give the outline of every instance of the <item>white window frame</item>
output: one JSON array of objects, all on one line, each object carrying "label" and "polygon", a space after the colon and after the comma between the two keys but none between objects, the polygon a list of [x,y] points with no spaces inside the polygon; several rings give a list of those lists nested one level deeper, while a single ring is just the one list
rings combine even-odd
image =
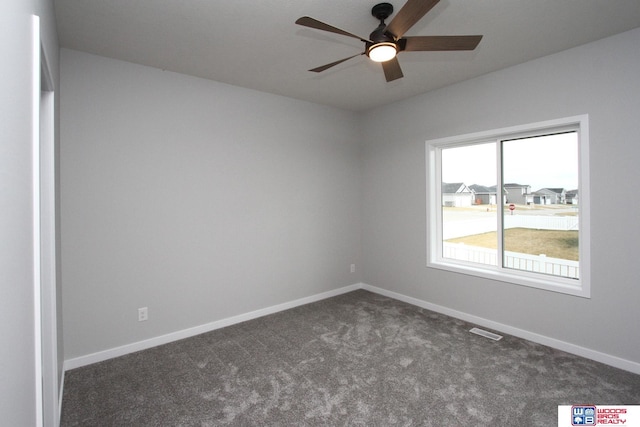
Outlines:
[{"label": "white window frame", "polygon": [[[590,217],[589,142],[588,114],[571,117],[468,134],[426,141],[427,219],[427,267],[440,269],[494,280],[587,298],[590,298]],[[481,143],[494,142],[499,145],[500,140],[561,132],[575,129],[578,133],[579,215],[579,257],[580,279],[573,279],[532,272],[509,269],[502,267],[502,247],[499,241],[497,266],[477,264],[443,257],[442,250],[442,210],[440,200],[440,193],[442,188],[441,171],[441,149]],[[502,224],[504,212],[504,204],[499,201],[497,214],[498,230],[502,230]],[[496,171],[497,183],[501,184],[501,160],[499,156],[500,150],[496,150],[498,154]]]}]

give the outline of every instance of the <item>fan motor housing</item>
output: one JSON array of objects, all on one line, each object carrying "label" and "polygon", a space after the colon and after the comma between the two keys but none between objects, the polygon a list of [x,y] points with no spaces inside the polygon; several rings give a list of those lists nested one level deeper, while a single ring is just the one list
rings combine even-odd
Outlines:
[{"label": "fan motor housing", "polygon": [[395,50],[396,54],[400,51],[399,47],[395,41],[393,37],[384,31],[386,26],[382,24],[375,30],[370,35],[370,42],[366,42],[365,47],[366,45],[366,55],[373,59],[373,58],[370,54],[372,50],[380,46],[386,46],[391,47]]}]

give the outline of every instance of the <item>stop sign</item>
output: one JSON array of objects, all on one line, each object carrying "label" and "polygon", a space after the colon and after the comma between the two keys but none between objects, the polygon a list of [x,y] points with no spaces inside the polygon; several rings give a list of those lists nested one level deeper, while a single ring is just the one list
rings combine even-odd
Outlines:
[{"label": "stop sign", "polygon": [[509,204],[509,210],[511,211],[515,210],[515,204],[511,203],[513,204]]}]

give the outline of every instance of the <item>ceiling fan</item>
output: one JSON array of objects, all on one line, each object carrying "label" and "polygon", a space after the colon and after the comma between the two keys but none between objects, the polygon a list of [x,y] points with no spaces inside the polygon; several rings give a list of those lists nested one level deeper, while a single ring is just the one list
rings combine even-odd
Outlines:
[{"label": "ceiling fan", "polygon": [[364,38],[340,29],[307,16],[302,17],[296,20],[296,24],[312,28],[352,37],[360,40],[365,43],[365,51],[361,53],[318,67],[308,70],[314,72],[321,72],[357,56],[366,55],[372,60],[381,63],[387,82],[402,78],[403,74],[396,55],[404,51],[439,51],[474,50],[482,39],[482,35],[446,36],[425,36],[403,37],[405,33],[439,2],[439,0],[408,0],[388,25],[384,22],[393,12],[393,5],[389,3],[382,3],[375,5],[370,12],[381,24],[370,34],[369,38]]}]

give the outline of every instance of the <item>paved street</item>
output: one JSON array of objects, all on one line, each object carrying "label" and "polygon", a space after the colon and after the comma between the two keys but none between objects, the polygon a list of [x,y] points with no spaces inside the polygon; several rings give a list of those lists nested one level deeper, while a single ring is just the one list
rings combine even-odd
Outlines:
[{"label": "paved street", "polygon": [[[476,205],[476,206],[460,208],[450,207],[443,208],[443,217],[445,221],[454,221],[491,218],[495,217],[497,209],[497,205]],[[565,205],[529,206],[517,205],[515,210],[513,211],[513,215],[533,215],[556,216],[576,216],[578,213],[578,206]],[[507,215],[511,214],[507,210]]]}]

